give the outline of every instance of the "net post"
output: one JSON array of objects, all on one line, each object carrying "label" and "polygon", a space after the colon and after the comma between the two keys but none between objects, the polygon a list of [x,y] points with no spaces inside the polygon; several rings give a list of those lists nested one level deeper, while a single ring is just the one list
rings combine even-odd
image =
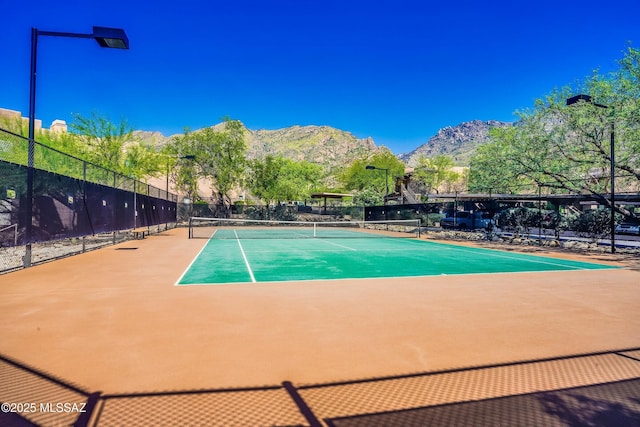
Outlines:
[{"label": "net post", "polygon": [[191,239],[192,237],[192,217],[189,217],[188,226],[188,238]]},{"label": "net post", "polygon": [[417,218],[417,227],[418,231],[417,236],[419,238],[421,238],[421,218]]}]

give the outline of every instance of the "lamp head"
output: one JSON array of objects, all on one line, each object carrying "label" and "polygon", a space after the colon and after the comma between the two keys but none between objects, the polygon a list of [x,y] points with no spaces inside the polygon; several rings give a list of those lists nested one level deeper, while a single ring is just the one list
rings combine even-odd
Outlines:
[{"label": "lamp head", "polygon": [[579,102],[579,101],[583,101],[589,103],[593,102],[592,101],[592,97],[588,95],[584,94],[579,94],[567,99],[566,104],[567,106],[575,104]]},{"label": "lamp head", "polygon": [[112,48],[125,49],[129,49],[129,42],[126,34],[123,29],[93,26],[93,36],[101,47]]}]

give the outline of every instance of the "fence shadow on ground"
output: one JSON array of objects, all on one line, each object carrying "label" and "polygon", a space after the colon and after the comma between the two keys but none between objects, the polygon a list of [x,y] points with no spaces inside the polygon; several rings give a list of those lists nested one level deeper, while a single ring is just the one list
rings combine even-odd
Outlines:
[{"label": "fence shadow on ground", "polygon": [[332,427],[414,426],[556,426],[560,427],[573,426],[640,426],[640,378],[610,383],[549,392],[544,392],[470,402],[439,405],[431,407],[392,411],[378,414],[360,415],[329,420],[327,424]]},{"label": "fence shadow on ground", "polygon": [[87,425],[97,402],[100,393],[87,391],[69,381],[54,376],[0,354],[0,400],[2,407],[0,414],[0,426],[52,426]]},{"label": "fence shadow on ground", "polygon": [[[212,389],[112,394],[92,392],[0,354],[0,400],[3,404],[0,426],[47,426],[70,425],[78,426],[163,425],[355,427],[398,426],[485,426],[506,425],[529,426],[640,426],[640,348],[619,350],[396,376],[323,384],[293,384],[287,381],[271,386],[230,389]],[[55,409],[58,403],[75,403],[80,411]],[[24,406],[33,403],[35,407]]]}]

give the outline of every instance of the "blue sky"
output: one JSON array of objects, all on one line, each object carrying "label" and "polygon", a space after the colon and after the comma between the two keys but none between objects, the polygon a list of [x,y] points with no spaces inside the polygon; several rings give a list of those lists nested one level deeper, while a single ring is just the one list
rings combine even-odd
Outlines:
[{"label": "blue sky", "polygon": [[90,33],[93,25],[124,28],[131,43],[131,50],[102,49],[92,40],[41,36],[38,44],[37,115],[47,127],[56,117],[71,123],[73,112],[88,116],[94,112],[118,122],[125,118],[134,129],[161,131],[165,136],[217,124],[224,115],[241,121],[251,129],[277,129],[294,125],[327,125],[351,132],[358,137],[372,136],[377,145],[386,145],[396,154],[418,148],[441,128],[476,119],[514,121],[514,111],[531,107],[535,99],[588,76],[594,69],[611,70],[629,45],[640,48],[640,0],[577,1],[535,1],[301,0],[195,0],[142,2],[134,0],[20,1],[2,0],[0,11],[0,107],[28,113],[30,29],[67,32]]}]

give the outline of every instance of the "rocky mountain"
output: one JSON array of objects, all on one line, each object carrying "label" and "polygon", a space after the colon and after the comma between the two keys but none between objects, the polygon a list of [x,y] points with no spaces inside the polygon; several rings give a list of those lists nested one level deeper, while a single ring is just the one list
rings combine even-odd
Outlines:
[{"label": "rocky mountain", "polygon": [[[304,160],[331,168],[345,164],[374,152],[378,149],[372,138],[357,138],[351,133],[327,126],[296,126],[275,130],[254,130],[246,129],[246,138],[249,158],[263,157],[267,155],[280,155],[298,161]],[[169,142],[172,137],[165,137],[160,132],[135,131],[134,134],[137,140],[155,146],[161,146]],[[212,127],[222,129],[223,124],[218,124]]]},{"label": "rocky mountain", "polygon": [[297,161],[304,160],[330,167],[345,164],[374,152],[377,148],[372,138],[357,139],[353,134],[327,126],[294,126],[277,130],[249,130],[247,140],[249,157],[258,157],[268,155],[280,155]]},{"label": "rocky mountain", "polygon": [[157,146],[162,146],[169,141],[170,137],[166,137],[161,133],[157,131],[143,131],[137,130],[132,133],[135,141],[142,143],[146,145]]},{"label": "rocky mountain", "polygon": [[[331,168],[349,164],[354,160],[369,155],[382,148],[377,146],[372,138],[358,138],[349,132],[326,126],[296,126],[275,130],[247,130],[248,158],[263,157],[267,155],[279,155],[296,160],[304,160]],[[451,156],[458,165],[463,166],[467,165],[472,154],[478,146],[487,142],[489,129],[493,127],[505,127],[513,125],[507,122],[474,120],[451,127],[445,127],[421,146],[408,153],[398,155],[399,159],[409,166],[414,168],[420,156],[433,157],[440,154]],[[137,138],[148,143],[161,146],[169,141],[171,137],[165,137],[158,132],[135,131]],[[213,127],[222,127],[221,123]]]},{"label": "rocky mountain", "polygon": [[467,166],[471,156],[479,145],[488,142],[488,133],[490,128],[497,127],[507,127],[512,125],[512,123],[491,120],[487,121],[474,120],[469,122],[465,122],[453,127],[446,127],[440,130],[424,144],[412,151],[398,156],[404,163],[411,167],[416,166],[418,159],[422,156],[429,158],[442,154],[452,157],[455,163],[461,166]]}]

